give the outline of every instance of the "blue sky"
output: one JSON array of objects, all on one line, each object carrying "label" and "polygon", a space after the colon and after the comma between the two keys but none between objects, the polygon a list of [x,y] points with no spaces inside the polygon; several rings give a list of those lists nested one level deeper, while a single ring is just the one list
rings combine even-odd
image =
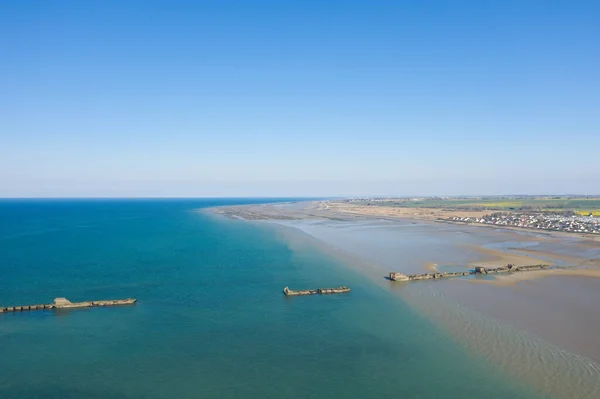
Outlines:
[{"label": "blue sky", "polygon": [[7,1],[0,4],[0,196],[284,196],[513,194],[562,193],[600,194],[600,3],[593,1],[254,1],[71,1]]}]

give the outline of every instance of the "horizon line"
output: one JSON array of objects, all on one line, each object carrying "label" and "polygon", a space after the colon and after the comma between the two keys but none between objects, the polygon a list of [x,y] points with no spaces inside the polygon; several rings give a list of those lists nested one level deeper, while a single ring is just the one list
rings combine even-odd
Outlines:
[{"label": "horizon line", "polygon": [[464,198],[487,197],[493,198],[502,197],[595,197],[600,198],[600,194],[566,194],[486,194],[452,195],[436,194],[438,195],[378,195],[374,194],[370,195],[343,195],[321,196],[88,196],[27,196],[22,196],[8,197],[0,196],[0,200],[51,200],[70,199],[74,200],[79,199],[83,200],[108,199],[207,199],[304,199],[342,199],[363,198],[367,197],[374,198],[437,198],[441,197],[452,198]]}]

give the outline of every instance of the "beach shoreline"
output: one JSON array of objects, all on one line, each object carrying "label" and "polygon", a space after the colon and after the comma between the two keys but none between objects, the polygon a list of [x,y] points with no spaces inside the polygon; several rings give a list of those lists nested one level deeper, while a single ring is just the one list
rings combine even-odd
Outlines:
[{"label": "beach shoreline", "polygon": [[[540,236],[574,238],[600,242],[600,236],[594,234],[575,232],[564,232],[560,231],[478,223],[450,220],[451,217],[480,217],[490,213],[490,211],[471,211],[451,210],[440,208],[434,208],[374,206],[360,206],[343,203],[326,201],[301,201],[303,202],[287,203],[224,206],[212,208],[211,211],[225,216],[250,220],[303,220],[313,218],[320,218],[338,220],[355,220],[359,218],[374,218],[392,220],[400,220],[423,223],[436,223],[499,230],[506,230],[524,233],[533,233]],[[285,205],[292,205],[296,207],[292,212],[290,208],[285,209]]]},{"label": "beach shoreline", "polygon": [[[600,260],[578,256],[582,249],[597,248],[596,242],[571,234],[558,234],[500,227],[481,229],[469,224],[439,223],[432,219],[422,219],[383,215],[338,213],[324,206],[322,202],[306,202],[286,205],[281,204],[222,208],[208,210],[220,215],[293,228],[312,236],[320,246],[383,289],[397,296],[422,314],[447,328],[459,342],[511,372],[518,370],[521,363],[530,364],[528,371],[514,376],[554,391],[562,384],[560,397],[570,397],[568,392],[578,392],[577,397],[595,397],[585,392],[600,392],[593,381],[581,382],[575,378],[559,382],[543,381],[541,376],[573,368],[589,374],[588,365],[600,361],[600,351],[594,349],[597,340],[593,323],[600,322],[600,312],[589,313],[586,309],[587,298],[571,299],[582,283],[593,297],[593,286],[600,284]],[[417,273],[446,271],[452,268],[467,271],[479,266],[491,268],[508,265],[550,264],[556,267],[548,270],[402,283],[391,282],[385,278],[390,271]],[[538,356],[556,356],[545,354],[545,350],[560,351],[565,365],[535,364]],[[506,347],[491,351],[488,345],[494,346],[495,334],[505,334],[514,326],[527,333],[511,333],[501,339]],[[565,309],[569,306],[569,325],[564,327],[556,317],[550,317],[555,309]],[[442,302],[449,313],[458,312],[455,320],[440,312]],[[531,313],[547,315],[544,319],[529,317]],[[554,284],[551,292],[540,289],[550,283]],[[538,347],[541,338],[551,344]],[[524,341],[512,345],[513,336]]]},{"label": "beach shoreline", "polygon": [[538,279],[546,277],[557,277],[561,276],[578,277],[600,278],[600,269],[568,268],[553,268],[551,269],[531,271],[526,273],[519,273],[519,272],[503,275],[498,275],[492,280],[471,280],[468,282],[499,285],[515,285],[519,283]]},{"label": "beach shoreline", "polygon": [[[354,211],[349,212],[345,209],[339,210],[339,203],[331,203],[327,201],[309,201],[303,202],[280,204],[269,204],[234,206],[211,208],[207,210],[226,217],[259,221],[290,222],[308,220],[326,220],[346,222],[375,220],[384,220],[423,224],[436,225],[436,224],[461,227],[478,230],[483,227],[485,231],[512,234],[515,240],[521,242],[534,242],[553,241],[563,239],[578,240],[571,245],[589,248],[597,247],[600,237],[588,234],[571,233],[504,226],[468,223],[437,219],[438,213],[430,214],[428,210],[423,213],[417,208],[394,208],[394,212],[386,212],[384,207],[374,207],[367,212],[363,212],[365,206],[359,207],[353,207]],[[483,258],[475,262],[470,262],[465,266],[472,267],[476,266],[493,267],[504,266],[508,264],[522,265],[539,264],[555,264],[552,259],[570,263],[574,266],[600,266],[600,259],[590,259],[574,256],[567,256],[549,251],[538,251],[522,248],[511,248],[503,251],[487,249],[483,247],[469,246],[466,250],[480,254]],[[423,271],[438,271],[437,263],[426,259]],[[360,208],[360,212],[355,208]]]},{"label": "beach shoreline", "polygon": [[[544,231],[506,226],[479,225],[467,223],[437,220],[429,218],[421,219],[416,217],[419,213],[405,212],[401,215],[377,212],[360,213],[340,211],[325,201],[309,201],[305,202],[231,206],[212,208],[201,210],[231,218],[259,222],[270,222],[297,228],[302,221],[319,220],[347,223],[381,220],[417,223],[434,227],[438,223],[470,229],[487,226],[487,234],[507,234],[515,242],[532,243],[536,244],[548,241],[552,243],[567,237],[579,241],[568,244],[575,247],[594,248],[597,238],[584,234]],[[560,262],[561,267],[553,267],[549,269],[492,276],[488,279],[475,279],[468,282],[504,286],[513,285],[546,277],[554,277],[565,276],[587,278],[600,278],[600,258],[590,259],[583,257],[558,253],[547,248],[543,250],[507,247],[501,250],[489,248],[483,245],[462,245],[464,251],[476,255],[477,259],[462,264],[445,260],[424,258],[417,269],[409,271],[414,273],[431,272],[440,272],[440,264],[471,270],[478,266],[494,268],[512,264],[518,266],[545,264],[553,266]],[[384,276],[389,272],[406,272],[397,267],[380,264],[378,268]],[[332,244],[322,237],[320,239],[327,244]],[[413,217],[406,217],[409,213]],[[563,266],[566,262],[569,266]]]},{"label": "beach shoreline", "polygon": [[453,224],[496,229],[502,229],[534,233],[544,235],[562,235],[566,237],[577,237],[596,241],[600,241],[600,236],[594,234],[574,232],[566,232],[551,230],[489,224],[468,222],[457,220],[451,220],[452,217],[481,217],[494,212],[488,210],[478,211],[474,211],[456,210],[444,208],[397,207],[387,206],[373,206],[355,205],[337,202],[322,202],[321,209],[328,210],[335,213],[352,215],[371,216],[395,218]]}]

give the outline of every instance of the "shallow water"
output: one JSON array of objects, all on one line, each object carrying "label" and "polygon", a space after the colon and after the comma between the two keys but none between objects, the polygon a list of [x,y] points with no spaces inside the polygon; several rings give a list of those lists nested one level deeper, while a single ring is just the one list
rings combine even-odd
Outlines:
[{"label": "shallow water", "polygon": [[[525,325],[517,323],[518,327],[511,323],[516,315],[529,315],[530,327],[536,323],[530,319],[540,318],[536,314],[540,310],[530,308],[529,312],[514,313],[502,305],[507,305],[505,301],[493,305],[497,311],[500,307],[505,315],[510,314],[510,318],[492,317],[489,306],[495,299],[486,292],[472,297],[476,303],[458,301],[451,295],[446,294],[444,289],[453,285],[448,280],[437,284],[426,283],[419,286],[396,287],[402,297],[416,309],[425,314],[442,326],[465,347],[512,375],[515,380],[538,387],[545,395],[564,398],[596,398],[600,396],[600,365],[589,357],[566,349],[524,329]],[[511,303],[512,309],[522,304],[518,300]],[[562,324],[566,320],[561,316],[558,324]],[[552,328],[556,328],[556,324],[551,324]]]},{"label": "shallow water", "polygon": [[[426,224],[416,224],[409,222],[398,222],[375,220],[370,222],[365,220],[348,222],[324,221],[287,221],[281,223],[298,229],[326,242],[331,245],[347,250],[353,254],[376,262],[386,274],[390,271],[402,271],[408,273],[421,273],[426,271],[426,263],[452,263],[464,265],[481,258],[478,254],[459,249],[459,245],[471,245],[477,242],[472,235],[456,229],[452,226],[441,224],[435,230]],[[427,257],[423,257],[423,248],[427,248]]]},{"label": "shallow water", "polygon": [[[291,229],[265,224],[231,220],[192,210],[217,205],[221,201],[2,201],[0,205],[0,304],[47,303],[61,295],[75,301],[135,297],[140,301],[134,306],[61,312],[43,311],[0,315],[0,398],[230,398],[437,397],[534,398],[534,388],[513,380],[481,356],[456,344],[451,335],[386,289],[343,264],[309,236]],[[287,298],[281,294],[282,287],[313,288],[345,284],[353,291],[344,295]]]},{"label": "shallow water", "polygon": [[[360,264],[353,269],[362,271],[364,275],[400,297],[414,309],[444,328],[462,345],[500,368],[516,380],[537,387],[546,395],[567,398],[600,398],[600,380],[598,324],[600,313],[595,305],[600,299],[600,280],[562,277],[548,278],[519,284],[515,287],[500,287],[477,283],[471,280],[493,279],[492,276],[406,283],[384,282],[383,277],[391,270],[407,272],[423,272],[426,264],[433,262],[443,271],[464,271],[468,262],[478,260],[480,255],[468,248],[477,245],[498,250],[527,249],[542,250],[557,249],[557,254],[573,256],[580,253],[581,240],[571,238],[551,240],[545,235],[543,243],[536,242],[540,237],[523,233],[515,234],[511,231],[424,223],[413,225],[408,222],[362,221],[358,223],[330,221],[285,221],[286,225],[295,227],[325,242],[348,256],[355,256]],[[546,257],[558,264],[568,262]],[[597,253],[593,246],[588,253]]]},{"label": "shallow water", "polygon": [[582,355],[600,363],[600,350],[599,339],[596,332],[600,330],[600,313],[596,306],[600,293],[600,279],[568,276],[550,276],[507,286],[498,286],[483,284],[441,284],[433,287],[438,291],[467,305],[471,308],[517,327],[543,336],[548,340],[556,343],[568,350]]}]

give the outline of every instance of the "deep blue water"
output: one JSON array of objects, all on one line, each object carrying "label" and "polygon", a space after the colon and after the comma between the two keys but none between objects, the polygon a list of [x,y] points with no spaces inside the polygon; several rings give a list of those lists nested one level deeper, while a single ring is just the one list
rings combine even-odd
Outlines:
[{"label": "deep blue water", "polygon": [[[255,202],[262,200],[1,200],[0,205],[0,306],[49,302],[61,295],[75,301],[136,297],[140,301],[134,306],[61,312],[43,311],[0,315],[0,398],[413,398],[534,398],[529,388],[516,385],[493,367],[455,345],[444,332],[380,287],[364,279],[316,245],[312,238],[288,228],[228,219],[195,210],[216,205]],[[282,287],[312,288],[342,284],[352,286],[352,292],[345,295],[287,298],[281,294]]]}]

